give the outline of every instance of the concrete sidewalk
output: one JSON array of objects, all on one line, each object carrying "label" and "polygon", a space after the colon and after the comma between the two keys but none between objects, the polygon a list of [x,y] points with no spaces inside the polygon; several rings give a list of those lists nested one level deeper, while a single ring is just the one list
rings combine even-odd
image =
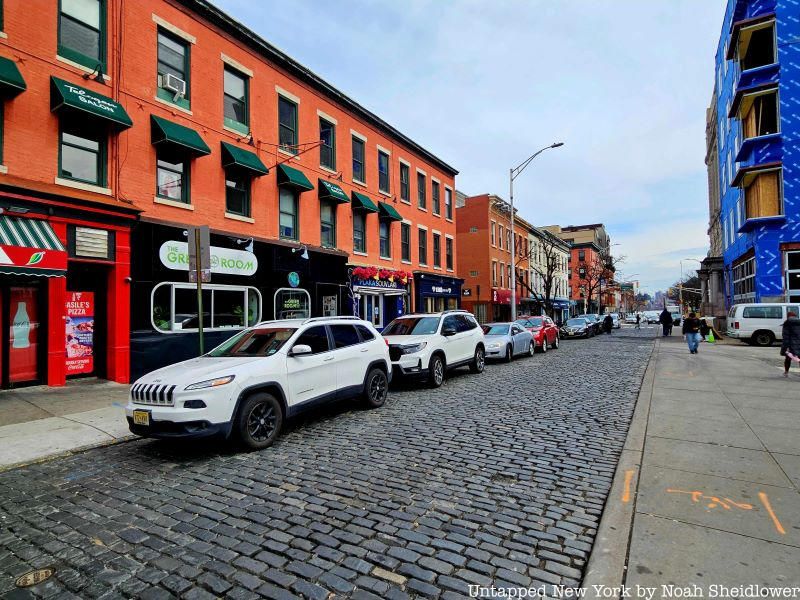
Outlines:
[{"label": "concrete sidewalk", "polygon": [[662,585],[684,586],[709,598],[714,586],[800,586],[800,371],[784,380],[778,347],[754,348],[740,344],[701,344],[698,356],[690,354],[680,335],[658,341],[645,379],[627,441],[584,581],[590,597],[597,597],[591,585],[627,586],[635,596],[637,585],[655,589],[655,599],[669,595]]},{"label": "concrete sidewalk", "polygon": [[128,429],[124,413],[124,406],[127,401],[129,386],[90,379],[72,381],[62,388],[40,386],[0,392],[0,470],[61,454],[121,440],[132,437]]}]

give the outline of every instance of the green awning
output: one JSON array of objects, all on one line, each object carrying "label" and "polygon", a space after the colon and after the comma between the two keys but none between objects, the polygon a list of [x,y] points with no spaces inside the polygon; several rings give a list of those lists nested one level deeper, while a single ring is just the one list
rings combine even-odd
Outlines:
[{"label": "green awning", "polygon": [[319,200],[331,200],[338,203],[349,203],[350,199],[340,186],[321,178],[318,179],[319,187]]},{"label": "green awning", "polygon": [[352,209],[359,209],[363,210],[367,212],[378,212],[378,207],[370,198],[365,195],[355,191],[352,191]]},{"label": "green awning", "polygon": [[379,217],[395,221],[403,221],[402,217],[397,211],[394,207],[389,204],[382,202],[378,202],[379,210]]},{"label": "green awning", "polygon": [[114,126],[120,129],[125,129],[132,126],[132,120],[122,106],[117,102],[108,97],[91,90],[51,76],[51,112],[64,110],[73,111],[89,117],[102,119],[109,122]]},{"label": "green awning", "polygon": [[151,115],[151,143],[154,145],[170,145],[197,155],[207,155],[212,152],[199,134],[192,129],[153,115]]},{"label": "green awning", "polygon": [[278,165],[277,181],[278,185],[282,185],[295,188],[300,191],[309,191],[314,189],[313,185],[303,173],[299,170],[283,164]]},{"label": "green awning", "polygon": [[26,90],[27,86],[22,76],[16,63],[12,60],[4,57],[0,57],[0,89],[6,97],[10,96],[14,96]]},{"label": "green awning", "polygon": [[222,168],[236,168],[248,170],[252,176],[261,176],[269,173],[268,169],[254,152],[248,151],[223,141],[221,142],[222,154]]}]

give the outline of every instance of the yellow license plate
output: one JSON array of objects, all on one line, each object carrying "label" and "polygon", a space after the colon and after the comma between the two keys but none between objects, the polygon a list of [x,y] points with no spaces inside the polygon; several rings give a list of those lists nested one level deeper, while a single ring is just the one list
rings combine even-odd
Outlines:
[{"label": "yellow license plate", "polygon": [[150,415],[149,411],[139,410],[133,410],[133,421],[135,425],[150,426]]}]

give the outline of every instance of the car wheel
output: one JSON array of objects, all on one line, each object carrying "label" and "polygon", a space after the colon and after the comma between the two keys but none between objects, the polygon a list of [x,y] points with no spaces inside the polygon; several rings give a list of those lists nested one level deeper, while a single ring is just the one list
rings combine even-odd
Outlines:
[{"label": "car wheel", "polygon": [[558,334],[554,339],[553,345],[553,349],[558,349],[559,347],[559,343],[560,343]]},{"label": "car wheel", "polygon": [[248,397],[241,406],[237,418],[237,433],[242,444],[251,449],[261,449],[269,447],[277,437],[281,429],[283,418],[283,413],[280,403],[273,395],[266,393],[257,393]]},{"label": "car wheel", "polygon": [[547,340],[546,336],[545,338],[544,336],[541,348],[541,352],[544,353],[546,353],[547,352],[549,348]]},{"label": "car wheel", "polygon": [[513,357],[513,352],[512,347],[513,346],[509,345],[506,348],[506,354],[505,352],[504,362],[509,363],[512,361]]},{"label": "car wheel", "polygon": [[754,333],[752,337],[753,344],[757,346],[771,346],[774,341],[774,336],[771,332],[767,331],[759,331]]},{"label": "car wheel", "polygon": [[364,390],[363,399],[367,406],[371,408],[377,408],[383,406],[386,400],[388,393],[388,379],[386,373],[382,370],[378,368],[373,368],[368,373]]},{"label": "car wheel", "polygon": [[533,356],[535,353],[535,343],[532,341],[531,341],[528,348],[528,356]]},{"label": "car wheel", "polygon": [[482,346],[475,347],[476,348],[473,360],[470,364],[470,371],[473,373],[483,373],[485,366],[485,352]]},{"label": "car wheel", "polygon": [[441,356],[437,354],[432,357],[429,364],[429,383],[433,388],[437,388],[441,386],[445,377],[445,367],[444,362]]}]

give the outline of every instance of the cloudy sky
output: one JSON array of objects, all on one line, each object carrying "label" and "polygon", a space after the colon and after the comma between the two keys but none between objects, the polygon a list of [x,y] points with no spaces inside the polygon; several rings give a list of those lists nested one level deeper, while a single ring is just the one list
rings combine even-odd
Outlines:
[{"label": "cloudy sky", "polygon": [[553,141],[564,141],[565,147],[543,153],[515,183],[515,198],[522,215],[536,225],[604,222],[615,244],[614,252],[627,257],[621,269],[649,291],[665,288],[680,276],[679,259],[704,257],[707,250],[707,189],[704,159],[704,114],[712,93],[714,54],[724,10],[724,0],[400,0],[297,0],[265,3],[248,0],[213,0],[218,6],[459,170],[456,187],[468,194],[491,192],[508,198],[508,170]]}]

